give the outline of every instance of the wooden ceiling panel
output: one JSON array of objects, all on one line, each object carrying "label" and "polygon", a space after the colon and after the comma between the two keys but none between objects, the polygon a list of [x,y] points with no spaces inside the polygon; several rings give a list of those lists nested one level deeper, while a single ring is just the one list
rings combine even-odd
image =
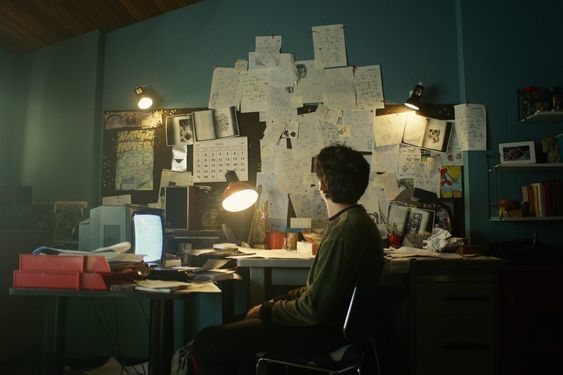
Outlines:
[{"label": "wooden ceiling panel", "polygon": [[96,30],[107,32],[196,3],[201,0],[0,0],[0,44],[17,52],[25,52],[48,46],[55,43]]}]

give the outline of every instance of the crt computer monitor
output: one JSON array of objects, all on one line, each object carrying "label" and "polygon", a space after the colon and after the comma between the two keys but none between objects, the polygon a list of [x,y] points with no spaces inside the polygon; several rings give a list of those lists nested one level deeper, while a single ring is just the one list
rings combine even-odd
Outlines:
[{"label": "crt computer monitor", "polygon": [[143,259],[145,263],[150,263],[159,262],[163,259],[164,241],[164,224],[162,211],[147,210],[138,210],[131,213],[132,227],[132,246],[136,254],[141,254],[145,255]]},{"label": "crt computer monitor", "polygon": [[105,205],[91,209],[87,230],[81,231],[81,236],[88,236],[87,246],[89,250],[112,245],[119,242],[128,241],[132,244],[130,252],[145,255],[144,262],[160,262],[164,255],[165,244],[164,229],[164,213],[161,209],[132,205],[115,206]]}]

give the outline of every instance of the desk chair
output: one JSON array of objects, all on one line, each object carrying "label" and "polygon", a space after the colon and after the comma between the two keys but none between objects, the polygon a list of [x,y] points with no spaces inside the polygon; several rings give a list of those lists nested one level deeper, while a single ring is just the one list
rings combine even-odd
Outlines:
[{"label": "desk chair", "polygon": [[285,354],[267,353],[260,356],[256,365],[256,375],[259,375],[262,364],[270,363],[283,365],[291,367],[316,371],[331,374],[341,374],[348,373],[353,370],[360,375],[368,355],[373,355],[374,369],[370,373],[376,370],[376,375],[381,375],[376,347],[374,339],[375,311],[375,298],[373,290],[359,288],[357,284],[353,291],[343,327],[343,334],[349,343],[330,353],[326,353],[311,355]]}]

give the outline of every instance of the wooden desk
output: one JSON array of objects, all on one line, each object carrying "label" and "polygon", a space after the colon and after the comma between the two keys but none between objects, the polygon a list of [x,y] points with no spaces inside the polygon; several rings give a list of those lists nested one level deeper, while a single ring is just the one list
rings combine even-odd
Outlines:
[{"label": "wooden desk", "polygon": [[43,361],[41,372],[45,374],[64,374],[65,333],[67,304],[69,298],[150,298],[149,366],[149,374],[169,374],[172,355],[174,349],[173,318],[174,307],[173,303],[175,299],[189,298],[194,293],[167,293],[147,292],[87,291],[77,290],[16,288],[11,288],[8,293],[13,296],[26,296],[49,297],[49,303],[46,311]]},{"label": "wooden desk", "polygon": [[[239,258],[237,261],[237,266],[242,267],[248,267],[250,280],[249,281],[249,299],[251,307],[265,301],[268,288],[275,285],[294,286],[296,287],[305,285],[308,273],[314,259],[287,259],[265,258]],[[398,259],[386,263],[383,271],[384,283],[392,283],[395,276],[408,274],[410,264],[408,259]]]},{"label": "wooden desk", "polygon": [[[445,259],[431,257],[393,259],[385,264],[382,279],[382,287],[402,287],[405,294],[403,302],[407,310],[402,317],[395,315],[390,318],[402,320],[392,325],[404,327],[404,341],[393,355],[387,372],[412,375],[427,374],[497,374],[498,336],[497,332],[498,302],[498,273],[505,262],[492,258],[477,258]],[[276,259],[242,258],[237,261],[239,267],[248,267],[250,275],[250,306],[262,303],[267,297],[268,287],[275,285],[304,285],[312,259]]]}]

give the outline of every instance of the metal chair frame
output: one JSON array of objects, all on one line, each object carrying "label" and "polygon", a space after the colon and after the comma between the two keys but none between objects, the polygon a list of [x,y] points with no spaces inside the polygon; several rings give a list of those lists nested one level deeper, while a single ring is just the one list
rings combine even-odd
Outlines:
[{"label": "metal chair frame", "polygon": [[[350,345],[358,352],[358,359],[351,362],[336,361],[329,367],[310,364],[311,358],[306,355],[296,360],[292,359],[280,359],[284,357],[279,354],[275,356],[280,358],[272,358],[272,355],[267,353],[259,357],[256,366],[256,375],[260,375],[260,370],[263,364],[271,363],[292,367],[316,371],[328,374],[344,374],[349,372],[355,370],[357,374],[361,374],[361,368],[365,355],[363,350],[358,347],[362,345],[370,344],[374,357],[377,374],[381,375],[378,356],[373,336],[373,323],[369,322],[357,322],[357,315],[365,312],[360,309],[366,306],[358,306],[359,296],[358,298],[359,289],[357,284],[353,291],[343,327],[343,331],[344,337],[348,340]],[[360,323],[367,323],[369,326],[361,326]],[[372,314],[370,318],[375,319]]]}]

